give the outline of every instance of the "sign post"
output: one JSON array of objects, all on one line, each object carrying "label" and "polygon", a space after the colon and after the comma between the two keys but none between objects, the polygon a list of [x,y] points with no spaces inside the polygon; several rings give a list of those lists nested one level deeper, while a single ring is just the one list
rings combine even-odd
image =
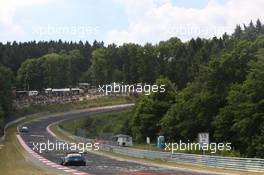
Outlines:
[{"label": "sign post", "polygon": [[205,153],[205,148],[204,150],[205,145],[207,148],[209,144],[209,133],[207,133],[203,132],[205,133],[200,133],[198,134],[199,144],[200,144],[203,151],[203,156]]},{"label": "sign post", "polygon": [[146,137],[146,143],[149,144],[150,144],[150,138],[148,137]]},{"label": "sign post", "polygon": [[146,142],[148,145],[148,149],[150,153],[150,137],[146,137]]}]

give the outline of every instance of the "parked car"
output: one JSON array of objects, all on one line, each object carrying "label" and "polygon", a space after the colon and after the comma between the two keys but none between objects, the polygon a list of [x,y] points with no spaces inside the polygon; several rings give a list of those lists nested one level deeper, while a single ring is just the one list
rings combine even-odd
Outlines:
[{"label": "parked car", "polygon": [[22,126],[20,130],[20,132],[24,133],[28,133],[29,131],[28,127],[24,126]]},{"label": "parked car", "polygon": [[86,161],[83,155],[78,153],[72,153],[68,154],[64,157],[62,157],[61,164],[61,165],[68,166],[84,166],[86,165]]}]

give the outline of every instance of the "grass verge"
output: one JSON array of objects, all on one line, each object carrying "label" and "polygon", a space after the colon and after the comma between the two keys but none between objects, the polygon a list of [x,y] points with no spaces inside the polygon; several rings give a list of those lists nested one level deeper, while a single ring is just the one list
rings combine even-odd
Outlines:
[{"label": "grass verge", "polygon": [[[19,123],[11,126],[6,130],[6,138],[4,144],[4,145],[0,151],[0,170],[1,170],[0,174],[9,175],[53,175],[57,174],[57,173],[45,170],[33,164],[29,158],[28,154],[20,144],[17,139],[15,134],[16,132],[16,128]],[[20,122],[24,122],[32,120],[32,119],[38,117],[36,116],[32,116],[27,119]]]},{"label": "grass verge", "polygon": [[80,119],[65,121],[61,122],[60,125],[63,129],[74,135],[78,135],[89,138],[98,138],[106,140],[107,139],[111,138],[113,135],[118,134],[128,134],[128,123],[132,108],[129,109],[127,109],[119,111],[115,111],[104,113],[97,114],[93,115],[88,115],[80,118]]}]

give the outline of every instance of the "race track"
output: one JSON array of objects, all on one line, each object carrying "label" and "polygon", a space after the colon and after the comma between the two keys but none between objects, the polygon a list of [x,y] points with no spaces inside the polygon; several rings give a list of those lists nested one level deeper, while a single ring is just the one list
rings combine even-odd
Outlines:
[{"label": "race track", "polygon": [[[197,172],[186,170],[172,169],[146,165],[125,161],[118,160],[104,156],[88,152],[85,156],[87,164],[86,166],[74,166],[70,168],[83,172],[86,172],[90,174],[99,175],[129,174],[134,175],[196,175],[200,174],[201,175],[205,175],[205,172]],[[33,150],[33,143],[42,142],[47,142],[47,140],[53,142],[57,142],[56,138],[49,134],[46,129],[48,125],[61,120],[69,120],[79,118],[85,115],[91,115],[95,114],[109,111],[114,109],[97,109],[99,110],[89,112],[85,111],[72,114],[68,114],[57,117],[48,118],[30,122],[25,124],[29,129],[29,133],[20,133],[21,136],[25,143]],[[46,151],[42,153],[36,152],[41,156],[55,163],[60,164],[60,158],[64,156],[67,152],[59,151]],[[113,110],[120,110],[125,107],[118,107]]]}]

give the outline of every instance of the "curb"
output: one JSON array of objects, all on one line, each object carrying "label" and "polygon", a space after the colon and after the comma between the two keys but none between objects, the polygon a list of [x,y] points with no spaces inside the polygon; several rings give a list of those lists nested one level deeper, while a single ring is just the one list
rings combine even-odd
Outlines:
[{"label": "curb", "polygon": [[93,175],[85,172],[83,172],[73,169],[57,164],[41,156],[35,152],[30,148],[26,144],[22,138],[18,133],[16,136],[19,142],[22,146],[28,153],[47,166],[54,168],[56,168],[58,170],[63,171],[67,173],[71,173],[73,175]]}]

